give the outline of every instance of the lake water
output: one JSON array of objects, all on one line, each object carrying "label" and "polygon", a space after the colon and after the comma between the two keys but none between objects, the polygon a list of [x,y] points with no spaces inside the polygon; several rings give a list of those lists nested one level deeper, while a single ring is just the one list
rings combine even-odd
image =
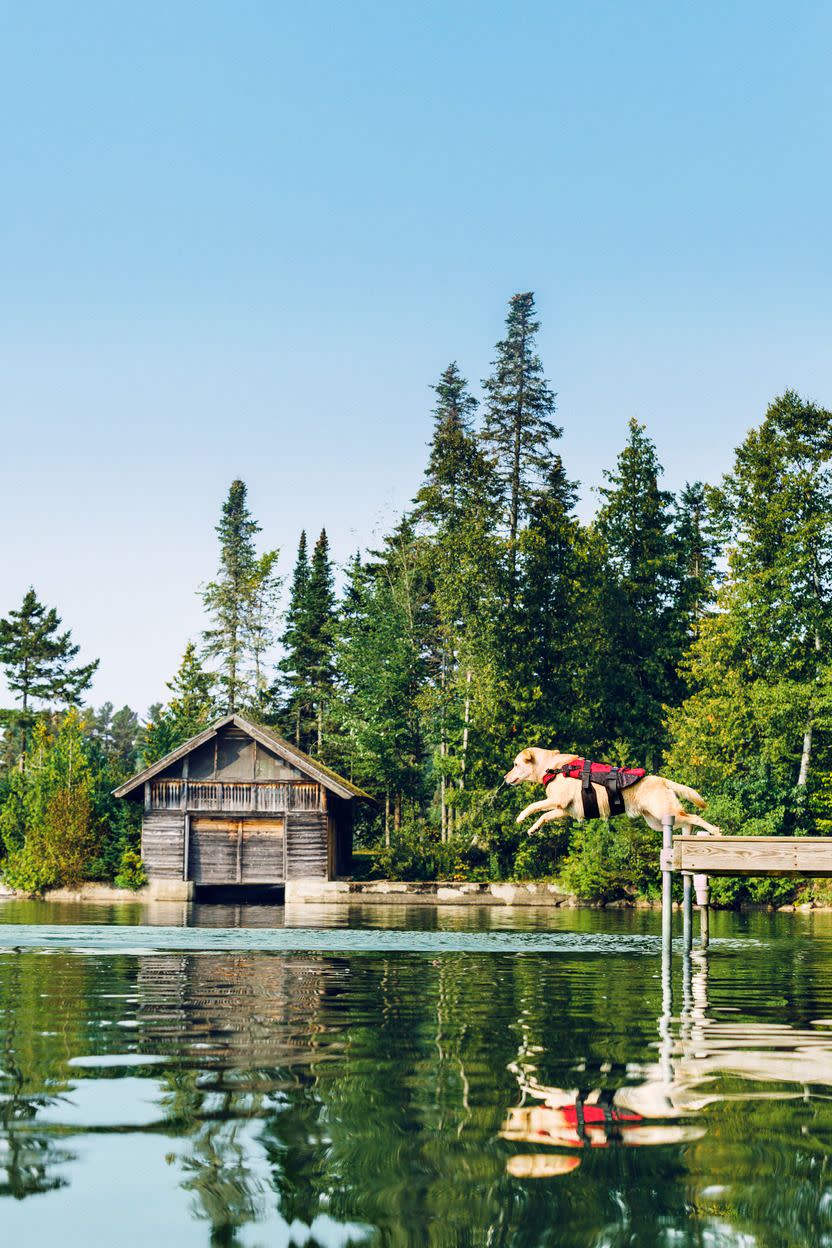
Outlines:
[{"label": "lake water", "polygon": [[42,1248],[320,1245],[463,1246],[764,1246],[832,1245],[832,915],[714,915],[711,951],[662,967],[657,913],[423,908],[87,907],[4,901],[0,914],[0,1243]]}]

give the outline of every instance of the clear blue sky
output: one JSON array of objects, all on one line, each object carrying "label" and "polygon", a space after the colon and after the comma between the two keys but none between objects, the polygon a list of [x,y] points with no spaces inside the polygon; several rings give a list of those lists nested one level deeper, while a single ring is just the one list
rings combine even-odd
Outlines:
[{"label": "clear blue sky", "polygon": [[281,546],[288,571],[300,529],[328,528],[339,560],[366,543],[415,493],[425,458],[432,382],[451,358],[474,383],[486,374],[510,294],[535,289],[543,322],[540,353],[558,395],[564,457],[592,509],[591,489],[620,448],[629,416],[646,421],[667,470],[667,484],[717,478],[769,399],[788,386],[832,406],[830,213],[832,109],[832,7],[818,2],[594,3],[278,3],[32,3],[3,6],[1,31],[0,408],[2,415],[0,615],[17,604],[29,584],[59,609],[87,656],[103,659],[93,698],[144,707],[157,698],[202,619],[195,588],[215,570],[214,522],[232,476],[243,476],[266,543]]}]

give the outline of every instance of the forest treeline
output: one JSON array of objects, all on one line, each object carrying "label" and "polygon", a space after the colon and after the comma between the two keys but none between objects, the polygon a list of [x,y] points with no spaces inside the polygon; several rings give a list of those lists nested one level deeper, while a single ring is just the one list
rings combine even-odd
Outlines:
[{"label": "forest treeline", "polygon": [[[109,797],[112,788],[141,764],[155,760],[224,712],[238,710],[278,728],[288,739],[367,789],[378,803],[362,817],[361,841],[376,848],[376,869],[398,877],[558,878],[582,896],[602,898],[650,892],[656,880],[656,836],[638,821],[548,824],[531,838],[513,820],[531,794],[494,790],[515,753],[532,743],[669,773],[706,794],[710,818],[727,833],[794,834],[832,831],[832,414],[790,390],[775,398],[734,454],[731,470],[718,483],[689,482],[674,496],[662,488],[662,465],[646,427],[631,419],[621,451],[605,471],[594,517],[582,523],[556,416],[556,398],[536,349],[539,327],[532,293],[514,295],[489,374],[477,396],[454,361],[437,380],[427,463],[414,503],[372,551],[358,552],[343,569],[334,568],[325,529],[310,544],[302,533],[290,577],[280,578],[278,552],[263,545],[244,482],[234,481],[221,508],[217,576],[201,588],[207,623],[201,637],[188,641],[165,702],[141,717],[129,708],[83,708],[96,664],[75,666],[77,646],[33,590],[0,623],[0,657],[15,704],[4,712],[0,824],[6,881],[31,889],[78,877],[141,879],[132,812]],[[719,884],[722,896],[780,897],[791,885],[762,881]]]}]

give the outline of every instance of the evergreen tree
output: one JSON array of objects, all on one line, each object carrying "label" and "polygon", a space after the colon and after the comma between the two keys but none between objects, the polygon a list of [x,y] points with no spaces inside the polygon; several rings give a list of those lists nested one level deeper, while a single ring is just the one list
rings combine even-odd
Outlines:
[{"label": "evergreen tree", "polygon": [[214,695],[217,678],[201,666],[194,642],[188,642],[179,669],[167,686],[171,696],[167,704],[151,709],[146,727],[142,751],[144,766],[156,761],[208,726],[217,715],[218,711]]},{"label": "evergreen tree", "polygon": [[395,536],[389,540],[382,562],[364,567],[357,559],[349,566],[347,596],[351,610],[341,618],[337,647],[337,668],[340,675],[339,701],[336,709],[343,740],[348,742],[350,773],[384,801],[386,841],[389,846],[391,824],[400,827],[404,801],[418,802],[421,795],[423,753],[418,698],[424,671],[416,631],[417,612],[414,608],[413,548],[408,527],[397,549]]},{"label": "evergreen tree", "polygon": [[417,516],[439,526],[459,521],[465,513],[471,492],[486,475],[488,467],[472,433],[471,422],[478,405],[476,399],[468,393],[466,380],[461,376],[456,362],[452,362],[441,375],[438,383],[433,388],[438,400],[433,410],[434,427],[425,479],[416,498]]},{"label": "evergreen tree", "polygon": [[322,530],[309,561],[305,531],[301,534],[282,640],[285,654],[278,665],[281,675],[273,688],[273,696],[278,708],[278,720],[299,747],[321,756],[324,749],[324,732],[334,695],[335,600],[333,574],[326,531]]},{"label": "evergreen tree", "polygon": [[642,425],[632,418],[627,442],[614,470],[604,472],[608,485],[599,490],[604,501],[597,517],[597,529],[606,546],[610,578],[610,593],[617,597],[614,651],[616,658],[608,680],[607,697],[617,713],[618,734],[637,758],[653,769],[657,762],[663,739],[663,706],[674,701],[680,690],[677,670],[687,638],[685,625],[675,610],[678,594],[678,570],[672,532],[671,495],[658,486],[662,470],[654,446]]},{"label": "evergreen tree", "polygon": [[313,551],[306,593],[306,609],[307,647],[309,655],[308,678],[313,700],[315,723],[314,752],[320,757],[323,749],[324,717],[332,702],[335,677],[334,660],[335,620],[335,603],[333,573],[326,530],[322,529]]},{"label": "evergreen tree", "polygon": [[142,730],[138,714],[126,705],[115,713],[112,702],[107,701],[96,711],[87,712],[83,725],[88,738],[95,746],[103,760],[118,773],[128,777],[135,770],[138,758],[138,748]]},{"label": "evergreen tree", "polygon": [[246,627],[247,641],[253,669],[253,706],[262,713],[266,709],[267,695],[266,658],[276,639],[276,628],[278,620],[278,604],[282,588],[282,579],[276,572],[278,550],[266,551],[256,562],[252,587],[252,599]]},{"label": "evergreen tree", "polygon": [[273,701],[278,707],[278,721],[284,731],[300,749],[310,738],[314,723],[313,702],[310,674],[312,655],[309,643],[308,608],[308,589],[310,573],[306,532],[301,531],[281,642],[285,653],[278,665],[280,675],[272,690]]},{"label": "evergreen tree", "polygon": [[717,611],[705,617],[686,661],[692,694],[670,716],[671,744],[668,761],[677,774],[705,790],[716,820],[726,831],[774,833],[814,829],[815,814],[824,814],[832,756],[832,462],[832,414],[788,391],[771,404],[762,423],[747,435],[718,494],[721,515],[730,532],[727,575],[717,597]]},{"label": "evergreen tree", "polygon": [[473,735],[477,732],[474,710],[480,706],[484,688],[485,656],[491,654],[494,622],[498,613],[500,550],[497,538],[499,486],[493,469],[470,428],[476,404],[454,362],[444,372],[435,388],[434,428],[426,477],[415,499],[413,519],[426,533],[418,554],[431,589],[422,610],[423,645],[429,678],[420,700],[427,716],[426,735],[434,746],[442,840],[447,840],[451,830],[450,783],[463,791],[471,776]]},{"label": "evergreen tree", "polygon": [[536,352],[535,338],[541,324],[535,318],[534,293],[526,292],[512,297],[506,322],[506,337],[495,346],[497,353],[491,376],[482,382],[487,396],[483,436],[485,443],[493,452],[506,506],[509,550],[509,602],[513,606],[516,594],[518,534],[534,493],[551,462],[551,444],[563,432],[554,424],[555,396],[544,376],[542,363]]},{"label": "evergreen tree", "polygon": [[700,482],[685,484],[675,507],[674,532],[679,564],[677,609],[690,623],[692,636],[698,635],[702,619],[713,601],[717,580],[718,558],[722,548],[722,533],[709,501],[712,492]]},{"label": "evergreen tree", "polygon": [[522,607],[517,675],[527,687],[538,692],[530,737],[560,743],[567,749],[574,736],[574,710],[580,694],[573,681],[578,659],[577,623],[578,585],[583,569],[579,539],[580,527],[574,513],[577,496],[576,486],[566,475],[560,456],[555,455],[543,483],[531,500],[528,525],[521,534],[521,593]]},{"label": "evergreen tree", "polygon": [[31,587],[24,596],[20,609],[10,611],[8,617],[0,620],[0,663],[5,669],[7,685],[21,707],[15,717],[21,729],[22,754],[25,759],[27,737],[32,724],[35,704],[39,702],[52,707],[77,705],[91,683],[98,666],[98,659],[86,665],[71,666],[81,647],[72,642],[70,630],[60,631],[61,620],[54,608],[48,608],[38,600],[35,590]]},{"label": "evergreen tree", "polygon": [[220,541],[220,563],[217,578],[206,585],[203,591],[203,604],[213,619],[213,627],[203,633],[205,657],[219,662],[219,680],[224,708],[232,713],[254,700],[255,694],[251,664],[253,656],[260,669],[264,647],[271,639],[264,617],[264,605],[272,601],[272,589],[277,552],[269,552],[258,560],[254,538],[260,530],[248,510],[246,485],[239,479],[231,484],[216,530]]}]

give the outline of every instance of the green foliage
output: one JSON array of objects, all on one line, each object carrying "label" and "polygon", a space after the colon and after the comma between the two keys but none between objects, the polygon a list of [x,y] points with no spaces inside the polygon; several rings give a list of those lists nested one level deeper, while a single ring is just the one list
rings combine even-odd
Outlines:
[{"label": "green foliage", "polygon": [[299,747],[320,757],[323,753],[325,733],[329,738],[334,713],[336,608],[333,571],[326,531],[322,529],[313,551],[311,563],[308,559],[306,533],[301,533],[283,636],[284,655],[278,666],[280,675],[273,688],[272,697],[276,719],[282,729]]},{"label": "green foliage", "polygon": [[336,657],[340,680],[336,711],[341,738],[339,763],[348,775],[393,805],[395,821],[400,822],[403,801],[421,799],[423,782],[423,746],[418,698],[424,668],[419,635],[419,573],[417,554],[408,529],[391,539],[382,562],[373,567],[364,567],[357,561],[351,566],[348,590],[348,609],[342,617]]},{"label": "green foliage", "polygon": [[609,669],[604,698],[611,712],[610,735],[625,741],[650,770],[656,770],[663,743],[663,706],[676,703],[682,688],[676,672],[689,639],[688,622],[680,609],[679,572],[672,529],[671,496],[659,487],[661,469],[654,445],[639,422],[630,420],[628,439],[614,470],[604,472],[608,484],[600,490],[603,501],[595,526],[604,545],[613,610],[608,613],[614,662]]},{"label": "green foliage", "polygon": [[261,531],[248,510],[246,485],[240,479],[231,484],[216,531],[220,541],[220,557],[217,577],[203,588],[203,603],[213,623],[203,634],[205,657],[218,663],[219,704],[227,713],[259,705],[265,688],[264,657],[272,642],[279,583],[275,570],[277,551],[269,551],[258,558],[255,545],[255,535]]},{"label": "green foliage", "polygon": [[135,849],[128,846],[123,851],[120,861],[118,873],[114,876],[114,883],[119,887],[135,891],[147,884],[147,877],[142,859],[139,852]]},{"label": "green foliage", "polygon": [[541,324],[535,318],[534,293],[526,292],[512,296],[506,321],[506,337],[497,344],[492,374],[482,382],[486,395],[486,411],[483,432],[483,443],[493,454],[505,504],[509,544],[509,601],[513,604],[516,587],[516,557],[518,533],[539,482],[551,464],[551,442],[562,434],[552,420],[555,410],[555,396],[544,375],[542,363],[536,352],[536,336]]},{"label": "green foliage", "polygon": [[0,818],[0,830],[6,849],[6,857],[3,863],[3,878],[11,887],[30,892],[40,892],[47,887],[61,885],[73,887],[87,877],[100,837],[93,816],[94,780],[90,766],[80,718],[76,710],[70,710],[62,718],[54,732],[42,721],[37,724],[28,768],[13,785],[13,799],[6,802]]},{"label": "green foliage", "polygon": [[375,854],[374,873],[388,879],[428,881],[440,879],[445,880],[459,878],[466,874],[466,865],[461,855],[459,845],[442,843],[438,829],[405,820],[396,831],[389,847],[383,847]]},{"label": "green foliage", "polygon": [[618,898],[655,895],[659,884],[659,854],[661,846],[661,833],[655,833],[641,821],[630,820],[625,817],[609,821],[591,820],[574,824],[567,855],[560,876],[560,885],[580,898],[595,901],[610,901]]},{"label": "green foliage", "polygon": [[19,610],[11,610],[6,618],[0,619],[0,665],[4,667],[7,686],[21,706],[16,715],[6,712],[6,717],[16,718],[21,730],[21,749],[25,756],[28,735],[32,726],[34,705],[40,702],[52,707],[78,705],[82,694],[89,688],[99,660],[86,665],[71,666],[81,647],[72,643],[70,630],[59,632],[61,620],[54,608],[45,608],[31,587],[25,594]]},{"label": "green foliage", "polygon": [[832,416],[788,392],[771,405],[762,424],[747,435],[714,501],[729,537],[727,578],[717,597],[717,612],[703,619],[685,662],[685,675],[692,692],[682,705],[669,710],[667,719],[671,742],[666,761],[673,773],[709,795],[714,818],[729,832],[749,834],[791,834],[818,830],[816,820],[827,812],[832,764],[832,668],[830,661],[832,582]]},{"label": "green foliage", "polygon": [[142,751],[142,760],[145,766],[153,763],[208,726],[219,712],[215,699],[216,677],[201,666],[194,643],[190,641],[185,649],[180,667],[167,686],[172,696],[167,704],[158,708],[145,729]]}]

